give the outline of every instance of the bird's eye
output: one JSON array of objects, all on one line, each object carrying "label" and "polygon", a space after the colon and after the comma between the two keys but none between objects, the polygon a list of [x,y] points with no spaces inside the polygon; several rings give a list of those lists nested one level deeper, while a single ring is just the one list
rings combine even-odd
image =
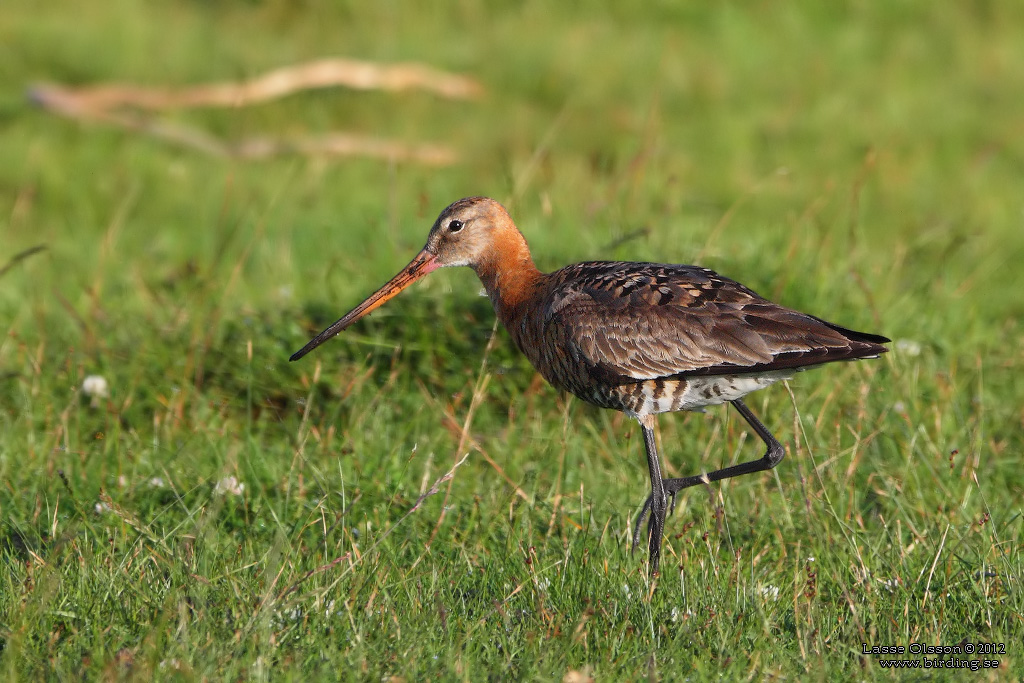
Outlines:
[{"label": "bird's eye", "polygon": [[464,223],[461,220],[455,219],[450,222],[448,226],[449,232],[458,232],[464,227]]}]

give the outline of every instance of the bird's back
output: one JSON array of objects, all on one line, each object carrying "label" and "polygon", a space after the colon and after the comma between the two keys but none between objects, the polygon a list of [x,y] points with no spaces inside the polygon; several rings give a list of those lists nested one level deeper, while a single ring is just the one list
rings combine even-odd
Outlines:
[{"label": "bird's back", "polygon": [[550,383],[597,405],[640,414],[692,409],[732,400],[807,367],[834,361],[877,356],[885,351],[886,337],[854,331],[770,302],[739,283],[702,267],[667,264],[620,262],[587,262],[568,266],[541,278],[532,301],[518,311],[498,311],[519,347]]}]

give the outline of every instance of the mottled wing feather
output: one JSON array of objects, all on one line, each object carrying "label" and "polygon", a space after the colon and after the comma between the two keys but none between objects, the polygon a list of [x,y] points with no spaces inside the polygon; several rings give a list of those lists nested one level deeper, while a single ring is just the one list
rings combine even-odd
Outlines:
[{"label": "mottled wing feather", "polygon": [[703,268],[668,264],[596,262],[570,266],[555,274],[558,284],[552,289],[545,306],[545,333],[552,341],[561,340],[571,355],[585,361],[608,378],[640,380],[689,375],[708,375],[790,368],[881,353],[885,350],[869,339],[885,340],[868,334],[862,342],[843,334],[859,335],[816,318],[769,302],[742,285]]}]

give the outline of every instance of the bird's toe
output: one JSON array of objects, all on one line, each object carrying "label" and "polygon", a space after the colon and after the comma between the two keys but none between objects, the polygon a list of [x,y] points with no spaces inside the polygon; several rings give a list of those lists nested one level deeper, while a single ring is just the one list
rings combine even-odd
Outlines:
[{"label": "bird's toe", "polygon": [[635,551],[639,546],[642,537],[641,532],[644,520],[646,519],[651,508],[653,500],[653,496],[648,496],[642,507],[640,512],[637,517],[634,527],[632,546],[632,550]]}]

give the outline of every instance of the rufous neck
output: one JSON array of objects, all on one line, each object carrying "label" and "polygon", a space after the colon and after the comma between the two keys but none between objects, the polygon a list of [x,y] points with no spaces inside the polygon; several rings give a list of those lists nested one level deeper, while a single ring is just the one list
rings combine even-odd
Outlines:
[{"label": "rufous neck", "polygon": [[529,299],[543,275],[536,267],[533,261],[526,241],[516,229],[505,233],[494,244],[488,255],[473,267],[496,308],[517,306]]}]

